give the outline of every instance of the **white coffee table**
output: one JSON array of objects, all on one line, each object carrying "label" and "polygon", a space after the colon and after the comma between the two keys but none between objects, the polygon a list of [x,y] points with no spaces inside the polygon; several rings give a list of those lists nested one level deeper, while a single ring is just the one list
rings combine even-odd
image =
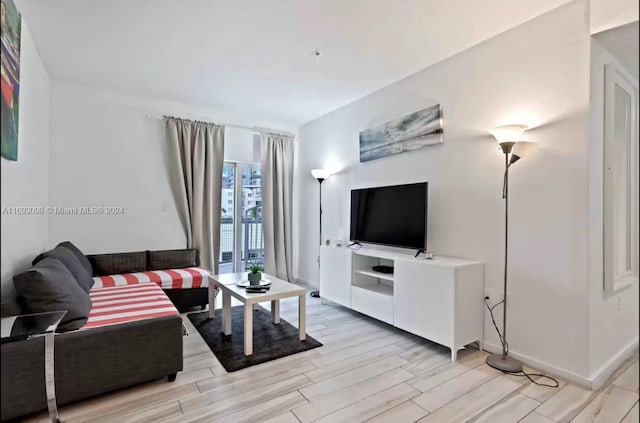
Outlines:
[{"label": "white coffee table", "polygon": [[[247,280],[247,272],[215,275],[211,277],[212,282],[222,290],[222,332],[226,335],[231,335],[231,296],[244,303],[244,352],[246,356],[253,355],[253,305],[262,302],[271,301],[271,312],[273,324],[280,324],[280,299],[290,297],[298,296],[299,310],[299,338],[302,342],[306,337],[305,296],[307,292],[304,288],[269,275],[263,273],[263,279],[271,281],[270,289],[264,293],[247,293],[245,289],[236,284]],[[213,318],[214,309],[210,303],[210,317]]]}]

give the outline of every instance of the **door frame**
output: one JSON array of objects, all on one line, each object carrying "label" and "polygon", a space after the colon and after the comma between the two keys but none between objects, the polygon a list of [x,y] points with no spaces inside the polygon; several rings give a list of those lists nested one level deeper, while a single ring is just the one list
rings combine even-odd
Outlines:
[{"label": "door frame", "polygon": [[[638,131],[638,88],[614,63],[605,65],[604,131],[603,138],[603,271],[604,292],[614,293],[638,281],[638,147],[637,143]],[[628,148],[628,191],[629,199],[628,220],[629,240],[628,245],[630,260],[630,269],[623,274],[617,275],[614,269],[614,260],[618,259],[613,255],[613,232],[612,221],[616,206],[613,201],[614,183],[612,176],[614,165],[613,155],[615,108],[614,90],[617,85],[626,92],[631,98],[630,106],[629,133],[630,142]]]}]

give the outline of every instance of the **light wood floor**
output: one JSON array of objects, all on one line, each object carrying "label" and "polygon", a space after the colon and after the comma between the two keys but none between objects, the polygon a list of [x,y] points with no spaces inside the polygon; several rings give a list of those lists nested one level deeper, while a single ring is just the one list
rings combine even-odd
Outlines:
[{"label": "light wood floor", "polygon": [[[484,364],[486,353],[471,348],[460,353],[458,362],[452,363],[448,349],[399,331],[354,312],[307,297],[307,332],[325,345],[320,348],[227,374],[187,318],[183,319],[191,335],[185,338],[184,370],[173,384],[160,380],[60,408],[63,422],[250,422],[273,423],[324,422],[446,422],[520,422],[527,423],[580,422],[627,423],[638,422],[638,353],[620,367],[603,390],[593,391],[562,381],[559,389],[540,387],[521,377],[503,375]],[[281,317],[297,326],[297,299],[282,300]],[[41,422],[48,421],[45,413],[28,420]]]}]

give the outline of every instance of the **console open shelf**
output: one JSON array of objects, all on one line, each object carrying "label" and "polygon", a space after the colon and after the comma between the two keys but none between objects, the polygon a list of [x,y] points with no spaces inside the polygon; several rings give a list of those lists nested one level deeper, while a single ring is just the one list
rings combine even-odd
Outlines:
[{"label": "console open shelf", "polygon": [[375,271],[373,270],[356,270],[355,272],[359,274],[371,277],[385,280],[390,281],[394,281],[394,275]]}]

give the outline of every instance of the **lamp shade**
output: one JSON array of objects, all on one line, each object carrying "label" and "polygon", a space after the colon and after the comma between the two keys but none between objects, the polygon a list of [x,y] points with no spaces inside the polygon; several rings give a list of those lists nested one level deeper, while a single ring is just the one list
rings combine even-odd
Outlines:
[{"label": "lamp shade", "polygon": [[327,179],[330,175],[329,171],[322,169],[315,169],[311,170],[311,172],[312,176],[316,179],[321,180]]},{"label": "lamp shade", "polygon": [[515,156],[522,158],[532,153],[537,147],[537,143],[529,141],[519,141],[521,142],[516,142],[511,153]]},{"label": "lamp shade", "polygon": [[500,143],[511,142],[515,142],[522,141],[522,136],[524,132],[529,128],[525,125],[505,125],[497,127],[490,132],[496,139]]}]

